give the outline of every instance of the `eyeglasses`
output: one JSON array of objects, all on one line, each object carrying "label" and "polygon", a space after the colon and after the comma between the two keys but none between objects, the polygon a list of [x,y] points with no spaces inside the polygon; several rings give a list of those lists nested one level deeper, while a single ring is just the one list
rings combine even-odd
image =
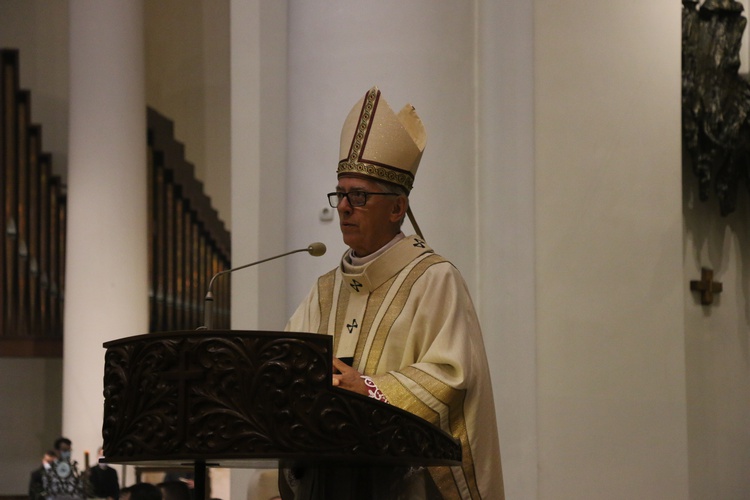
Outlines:
[{"label": "eyeglasses", "polygon": [[376,192],[354,191],[349,192],[333,192],[327,194],[330,206],[336,209],[344,198],[346,198],[352,207],[363,207],[367,202],[368,196],[373,195],[396,196],[400,196],[396,193]]}]

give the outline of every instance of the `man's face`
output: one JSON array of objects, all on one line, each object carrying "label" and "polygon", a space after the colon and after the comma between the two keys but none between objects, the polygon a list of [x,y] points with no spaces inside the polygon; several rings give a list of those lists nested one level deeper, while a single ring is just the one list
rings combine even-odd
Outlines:
[{"label": "man's face", "polygon": [[64,442],[61,442],[57,450],[58,455],[61,460],[66,461],[70,459],[71,455],[71,445],[68,444]]},{"label": "man's face", "polygon": [[[389,242],[399,232],[398,223],[404,211],[399,212],[398,204],[404,204],[397,196],[375,196],[367,196],[367,203],[361,207],[352,207],[346,198],[342,199],[337,208],[340,222],[340,227],[345,244],[352,248],[358,257],[364,257],[376,251]],[[384,192],[375,182],[364,178],[343,176],[339,178],[336,191],[346,193],[354,191],[379,192]]]}]

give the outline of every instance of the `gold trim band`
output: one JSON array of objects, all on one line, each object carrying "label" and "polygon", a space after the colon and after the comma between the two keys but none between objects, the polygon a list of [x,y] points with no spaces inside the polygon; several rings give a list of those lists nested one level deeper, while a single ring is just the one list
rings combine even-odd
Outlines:
[{"label": "gold trim band", "polygon": [[367,176],[402,186],[408,190],[406,191],[411,191],[413,184],[413,176],[409,173],[402,171],[397,171],[387,167],[375,165],[369,163],[346,161],[340,161],[337,171],[337,175],[348,174],[354,174]]}]

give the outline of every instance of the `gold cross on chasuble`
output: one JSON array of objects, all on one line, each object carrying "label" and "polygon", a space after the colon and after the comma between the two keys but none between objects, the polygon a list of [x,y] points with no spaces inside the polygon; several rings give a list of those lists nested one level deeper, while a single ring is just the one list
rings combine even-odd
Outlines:
[{"label": "gold cross on chasuble", "polygon": [[340,334],[338,338],[338,345],[336,349],[336,357],[341,358],[353,358],[360,335],[360,332],[369,295],[369,290],[359,282],[359,288],[357,292],[350,295],[346,313]]}]

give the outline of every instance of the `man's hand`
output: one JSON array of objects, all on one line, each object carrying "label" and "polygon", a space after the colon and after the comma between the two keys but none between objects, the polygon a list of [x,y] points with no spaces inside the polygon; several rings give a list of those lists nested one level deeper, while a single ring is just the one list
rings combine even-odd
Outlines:
[{"label": "man's hand", "polygon": [[368,389],[363,380],[360,373],[356,370],[337,358],[333,357],[333,365],[334,371],[332,383],[334,387],[338,387],[367,396],[368,394]]}]

